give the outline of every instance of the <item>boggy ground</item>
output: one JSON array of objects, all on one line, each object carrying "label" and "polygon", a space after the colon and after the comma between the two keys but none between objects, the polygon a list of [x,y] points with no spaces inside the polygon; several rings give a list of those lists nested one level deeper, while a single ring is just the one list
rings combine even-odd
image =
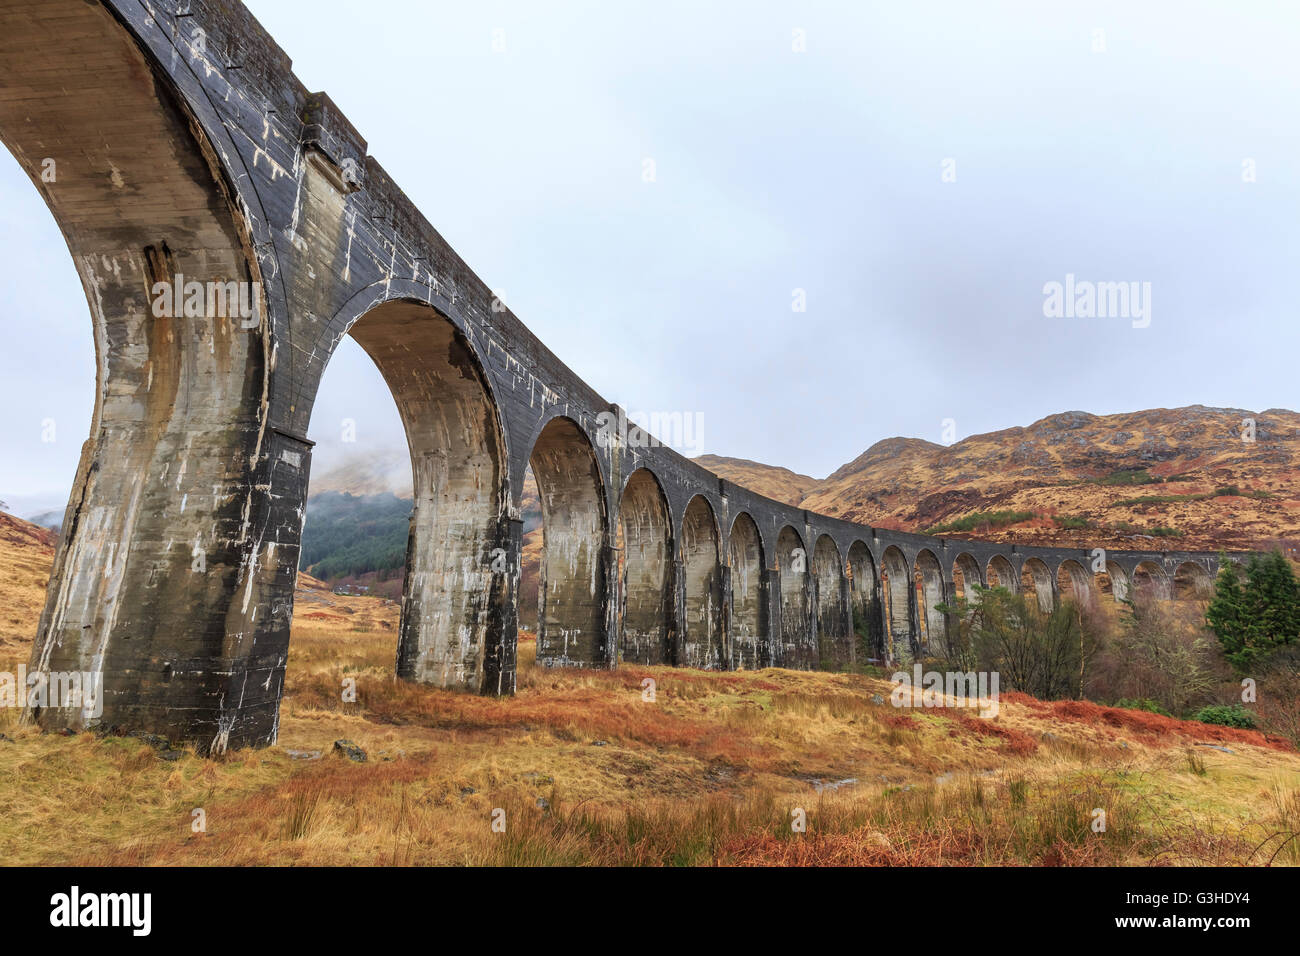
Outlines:
[{"label": "boggy ground", "polygon": [[[521,643],[519,691],[512,699],[477,698],[399,682],[392,677],[398,607],[381,599],[335,596],[308,578],[299,594],[279,746],[208,760],[132,738],[45,735],[18,725],[14,709],[0,711],[0,858],[7,864],[357,865],[412,864],[1297,864],[1300,854],[1300,754],[1264,736],[1077,702],[1048,703],[1005,694],[996,720],[984,720],[963,709],[895,709],[887,680],[865,676],[780,671],[713,673],[633,666],[613,671],[551,671],[536,666],[534,641]],[[0,669],[17,671],[36,628],[49,555],[0,547],[0,586],[9,599],[0,637]],[[337,739],[353,740],[369,754],[362,764],[332,752]],[[343,702],[346,678],[356,679],[357,702]],[[644,678],[656,681],[654,701],[645,700]],[[801,810],[805,832],[791,828]],[[1105,811],[1104,833],[1093,828]]]}]

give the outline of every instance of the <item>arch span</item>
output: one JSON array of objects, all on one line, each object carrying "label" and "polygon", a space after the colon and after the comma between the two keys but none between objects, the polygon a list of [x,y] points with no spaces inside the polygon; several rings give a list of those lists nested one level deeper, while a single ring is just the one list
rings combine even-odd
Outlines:
[{"label": "arch span", "polygon": [[853,543],[848,553],[848,565],[851,582],[851,618],[856,661],[864,661],[884,658],[882,614],[875,564],[867,545],[860,540]]},{"label": "arch span", "polygon": [[621,589],[621,660],[653,665],[671,664],[675,638],[673,588],[673,551],[668,504],[659,481],[648,468],[640,468],[631,475],[623,490],[618,527]]},{"label": "arch span", "polygon": [[803,669],[812,667],[816,655],[811,638],[813,628],[808,599],[808,555],[802,536],[791,526],[787,525],[781,529],[777,539],[776,556],[779,571],[780,593],[780,645],[778,662],[780,666]]},{"label": "arch span", "polygon": [[829,535],[822,534],[816,541],[813,558],[813,568],[817,589],[818,666],[823,669],[843,669],[854,662],[854,651],[850,637],[849,612],[844,600],[845,584],[844,565],[838,548]]},{"label": "arch span", "polygon": [[952,571],[954,588],[956,596],[969,602],[977,600],[977,588],[982,587],[984,582],[979,563],[969,552],[962,552],[954,559]]},{"label": "arch span", "polygon": [[[983,577],[979,563],[969,552],[962,552],[954,559],[952,569],[952,587],[954,599],[959,602],[965,602],[965,620],[971,620],[980,601],[981,589],[984,585]],[[962,620],[955,611],[948,623],[951,634],[958,635]]]},{"label": "arch span", "polygon": [[1072,559],[1064,559],[1058,567],[1056,578],[1058,593],[1062,602],[1071,602],[1085,609],[1093,607],[1096,601],[1093,577],[1079,562]]},{"label": "arch span", "polygon": [[1045,563],[1038,557],[1027,558],[1022,566],[1020,581],[1020,589],[1022,593],[1035,595],[1040,610],[1046,614],[1050,614],[1054,608],[1055,598],[1051,574]]},{"label": "arch span", "polygon": [[414,506],[410,522],[396,669],[399,677],[452,689],[513,692],[517,622],[513,615],[513,583],[517,576],[518,542],[514,542],[506,508],[509,497],[505,463],[505,442],[495,401],[479,361],[464,335],[444,316],[423,303],[394,299],[365,312],[349,332],[376,364],[391,391],[406,433],[412,464]]},{"label": "arch span", "polygon": [[1010,561],[1002,555],[994,555],[988,562],[986,572],[986,580],[990,588],[1001,588],[1016,593],[1020,591],[1019,580]]},{"label": "arch span", "polygon": [[887,548],[882,556],[882,582],[883,620],[885,632],[885,644],[889,661],[905,664],[910,662],[915,652],[915,636],[912,626],[912,603],[915,593],[912,576],[906,557],[898,547],[892,545]]},{"label": "arch span", "polygon": [[923,548],[918,554],[913,567],[920,649],[924,652],[933,653],[941,651],[946,644],[946,618],[938,607],[945,603],[945,596],[942,566],[933,552]]},{"label": "arch span", "polygon": [[1137,563],[1132,574],[1132,592],[1135,597],[1158,600],[1171,600],[1173,596],[1171,583],[1163,568],[1155,560],[1144,560]]},{"label": "arch span", "polygon": [[735,668],[752,669],[771,666],[771,653],[767,638],[767,612],[766,589],[763,582],[765,564],[762,545],[757,526],[748,513],[741,512],[734,520],[729,538],[730,575],[732,602],[732,648]]},{"label": "arch span", "polygon": [[1112,559],[1105,559],[1094,575],[1094,579],[1097,593],[1101,595],[1110,595],[1115,602],[1122,602],[1128,599],[1131,592],[1131,584],[1129,574],[1119,562]]},{"label": "arch span", "polygon": [[721,669],[729,665],[730,653],[723,645],[722,585],[719,532],[712,507],[702,495],[696,495],[689,503],[684,513],[682,535],[682,559],[685,581],[685,632],[680,663],[686,666]]},{"label": "arch span", "polygon": [[1213,596],[1215,580],[1213,575],[1204,567],[1196,562],[1186,561],[1177,566],[1172,583],[1172,595],[1175,600],[1207,600]]},{"label": "arch span", "polygon": [[529,459],[538,486],[543,522],[543,548],[539,583],[537,657],[542,666],[612,667],[616,657],[608,639],[607,577],[609,573],[604,485],[599,464],[589,437],[575,421],[563,416],[552,418],[540,432]]}]

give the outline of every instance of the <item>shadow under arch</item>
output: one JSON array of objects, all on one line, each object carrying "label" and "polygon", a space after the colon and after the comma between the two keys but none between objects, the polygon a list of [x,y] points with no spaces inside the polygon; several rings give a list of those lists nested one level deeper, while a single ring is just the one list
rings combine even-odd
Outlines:
[{"label": "shadow under arch", "polygon": [[1025,560],[1021,570],[1020,593],[1035,595],[1039,609],[1043,614],[1051,614],[1055,605],[1055,595],[1051,573],[1044,561],[1036,557],[1030,557]]},{"label": "shadow under arch", "polygon": [[1131,577],[1131,593],[1135,599],[1171,600],[1173,596],[1172,582],[1158,561],[1149,559],[1138,561],[1134,567]]},{"label": "shadow under arch", "polygon": [[984,580],[978,561],[968,552],[960,552],[953,561],[952,573],[955,595],[958,599],[963,599],[972,603],[977,601],[978,588],[984,586]]},{"label": "shadow under arch", "polygon": [[1173,600],[1208,600],[1213,596],[1215,585],[1215,576],[1202,565],[1192,561],[1185,561],[1178,565],[1173,576],[1171,589]]},{"label": "shadow under arch", "polygon": [[778,566],[780,595],[780,642],[775,663],[779,666],[795,669],[808,669],[815,666],[815,650],[812,635],[813,622],[811,618],[808,597],[808,571],[809,557],[801,535],[790,524],[781,528],[777,538],[775,558]]},{"label": "shadow under arch", "polygon": [[848,569],[851,580],[851,593],[850,602],[853,640],[855,645],[855,662],[865,662],[870,659],[880,659],[884,656],[881,608],[875,563],[868,547],[862,540],[856,540],[850,547],[848,554]]},{"label": "shadow under arch", "polygon": [[818,657],[817,666],[821,669],[842,669],[852,665],[855,656],[850,633],[849,611],[844,602],[845,567],[838,547],[828,534],[817,537],[813,555],[813,574],[817,589],[817,611]]},{"label": "shadow under arch", "polygon": [[765,562],[761,539],[756,523],[747,512],[740,512],[734,520],[729,538],[729,560],[732,602],[731,621],[733,665],[735,669],[755,669],[771,666],[771,650],[767,636],[768,608],[764,578]]},{"label": "shadow under arch", "polygon": [[1093,581],[1097,595],[1109,595],[1115,603],[1120,603],[1130,599],[1130,579],[1128,574],[1118,561],[1112,559],[1108,560],[1104,559],[1093,564],[1097,568],[1093,573]]},{"label": "shadow under arch", "polygon": [[684,666],[723,669],[730,666],[731,652],[724,644],[721,556],[719,531],[713,508],[703,495],[695,495],[688,504],[683,515],[681,536],[685,605],[685,632],[682,639],[678,663]]},{"label": "shadow under arch", "polygon": [[1056,576],[1057,592],[1062,603],[1071,602],[1086,610],[1096,606],[1096,589],[1093,575],[1074,559],[1064,559],[1059,564]]},{"label": "shadow under arch", "polygon": [[950,634],[959,635],[962,624],[972,619],[980,603],[982,589],[984,585],[982,572],[978,560],[968,552],[963,551],[958,554],[952,563],[951,576],[953,597],[955,602],[963,602],[965,607],[964,616],[955,610],[947,624]]},{"label": "shadow under arch", "polygon": [[[284,302],[277,283],[266,288],[254,246],[266,233],[257,194],[236,187],[248,173],[188,64],[159,29],[143,40],[108,6],[73,0],[46,0],[39,5],[9,3],[0,8],[0,68],[7,94],[0,98],[0,137],[41,193],[67,243],[90,307],[98,367],[95,410],[76,474],[31,661],[32,670],[89,672],[101,681],[99,714],[78,708],[37,707],[24,715],[47,730],[119,725],[193,743],[200,754],[274,742],[289,637],[299,526],[276,507],[271,488],[300,469],[307,447],[267,428],[272,304]],[[181,283],[182,303],[159,291]]]},{"label": "shadow under arch", "polygon": [[915,590],[909,564],[902,550],[893,544],[882,553],[881,564],[883,615],[886,658],[889,663],[910,664],[917,649],[912,622],[912,606]]},{"label": "shadow under arch", "polygon": [[542,515],[543,543],[539,578],[537,662],[545,667],[615,667],[618,654],[611,641],[611,615],[609,583],[612,574],[604,477],[591,438],[576,420],[563,415],[554,415],[541,427],[528,458],[539,492]]},{"label": "shadow under arch", "polygon": [[1015,571],[1009,559],[1002,555],[994,555],[989,560],[986,567],[986,578],[987,586],[991,588],[1001,588],[1014,593],[1018,593],[1020,589]]},{"label": "shadow under arch", "polygon": [[673,536],[668,502],[657,476],[649,468],[643,467],[633,472],[624,486],[620,502],[617,546],[620,563],[620,660],[649,665],[663,665],[672,663],[675,637]]},{"label": "shadow under arch", "polygon": [[445,688],[483,693],[512,693],[515,689],[517,629],[514,594],[518,573],[519,544],[508,513],[509,487],[505,434],[489,380],[475,349],[452,320],[427,303],[395,297],[371,306],[348,325],[347,332],[373,361],[388,386],[402,422],[410,454],[414,502],[408,538],[396,662],[397,677]]},{"label": "shadow under arch", "polygon": [[923,548],[918,552],[913,569],[915,584],[917,619],[920,626],[919,644],[922,652],[936,654],[946,649],[946,617],[939,608],[945,601],[942,566],[936,555],[929,549]]}]

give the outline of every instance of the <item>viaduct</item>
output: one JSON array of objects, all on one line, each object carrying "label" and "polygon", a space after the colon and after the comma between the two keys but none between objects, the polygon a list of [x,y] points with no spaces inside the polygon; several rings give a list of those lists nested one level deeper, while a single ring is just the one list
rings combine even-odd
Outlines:
[{"label": "viaduct", "polygon": [[[938,607],[977,583],[1030,589],[1046,609],[1065,592],[1087,600],[1144,586],[1164,597],[1205,587],[1217,570],[1218,557],[1202,553],[1110,552],[1102,576],[1086,551],[952,540],[876,529],[792,508],[725,481],[640,433],[603,426],[620,411],[589,388],[504,307],[408,200],[326,94],[308,92],[292,74],[290,60],[238,0],[0,0],[0,136],[40,190],[68,243],[90,307],[99,376],[91,435],[84,445],[30,667],[102,674],[102,714],[36,707],[25,715],[46,729],[97,727],[154,732],[210,752],[276,741],[312,449],[308,430],[320,378],[343,336],[351,335],[373,359],[391,389],[409,438],[415,490],[396,664],[401,678],[467,692],[510,695],[515,686],[522,483],[530,462],[541,493],[544,529],[537,659],[546,666],[614,667],[621,661],[709,668],[839,667],[866,653],[898,663],[923,652],[947,624]],[[234,289],[246,295],[252,311],[234,308]],[[159,309],[162,292],[175,288],[172,307]]]}]

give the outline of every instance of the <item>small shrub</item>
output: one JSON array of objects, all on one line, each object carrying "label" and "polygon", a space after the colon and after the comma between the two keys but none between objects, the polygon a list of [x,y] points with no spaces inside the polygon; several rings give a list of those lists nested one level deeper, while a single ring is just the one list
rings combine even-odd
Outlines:
[{"label": "small shrub", "polygon": [[1245,729],[1254,729],[1256,725],[1255,715],[1238,704],[1228,706],[1216,705],[1206,706],[1196,713],[1194,719],[1202,723]]},{"label": "small shrub", "polygon": [[1155,701],[1148,698],[1134,699],[1125,698],[1116,701],[1113,707],[1143,711],[1169,717],[1173,716],[1168,710]]},{"label": "small shrub", "polygon": [[1087,529],[1093,526],[1087,518],[1080,516],[1072,515],[1070,516],[1057,516],[1052,519],[1060,529]]}]

